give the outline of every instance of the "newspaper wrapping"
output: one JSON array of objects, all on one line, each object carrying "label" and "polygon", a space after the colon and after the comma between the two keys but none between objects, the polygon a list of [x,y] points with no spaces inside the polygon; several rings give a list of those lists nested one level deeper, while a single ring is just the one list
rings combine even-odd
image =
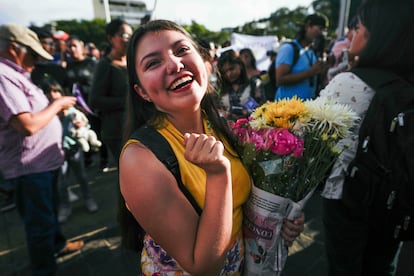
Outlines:
[{"label": "newspaper wrapping", "polygon": [[295,203],[291,199],[282,197],[265,191],[258,188],[253,185],[251,194],[244,208],[245,217],[244,218],[244,232],[246,248],[245,253],[245,271],[246,275],[280,275],[286,262],[288,254],[288,250],[280,233],[284,218],[293,219],[299,217],[308,199],[310,198],[314,191],[309,192],[303,199]]}]

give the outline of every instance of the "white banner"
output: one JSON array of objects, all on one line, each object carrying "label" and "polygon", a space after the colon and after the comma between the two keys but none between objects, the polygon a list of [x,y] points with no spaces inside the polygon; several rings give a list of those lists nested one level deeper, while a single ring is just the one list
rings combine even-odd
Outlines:
[{"label": "white banner", "polygon": [[258,69],[262,71],[267,69],[270,64],[270,60],[266,53],[268,51],[273,50],[273,51],[277,48],[278,44],[278,38],[275,36],[258,36],[248,35],[236,33],[232,33],[231,38],[231,45],[232,46],[220,49],[217,54],[219,55],[226,50],[232,49],[238,52],[239,51],[244,48],[250,48],[252,51],[256,59],[256,64]]}]

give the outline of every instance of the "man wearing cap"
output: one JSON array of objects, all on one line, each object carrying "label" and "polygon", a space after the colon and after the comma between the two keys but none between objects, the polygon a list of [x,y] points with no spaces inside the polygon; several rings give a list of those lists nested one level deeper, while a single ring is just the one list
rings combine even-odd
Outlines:
[{"label": "man wearing cap", "polygon": [[279,50],[276,59],[276,74],[277,88],[275,100],[287,98],[297,97],[305,100],[314,98],[317,86],[318,75],[324,71],[325,64],[320,61],[311,47],[313,41],[320,36],[327,26],[327,20],[324,16],[317,14],[313,14],[306,17],[304,23],[300,28],[295,38],[292,42],[283,44]]},{"label": "man wearing cap", "polygon": [[57,267],[55,259],[56,254],[69,252],[80,249],[83,245],[82,241],[68,243],[61,232],[57,219],[56,210],[56,185],[57,171],[63,163],[62,138],[62,130],[60,121],[56,115],[63,110],[73,106],[77,100],[73,97],[64,97],[49,104],[41,89],[34,85],[29,77],[37,59],[51,60],[52,56],[43,49],[36,34],[27,28],[12,24],[0,25],[0,175],[8,182],[16,186],[16,203],[20,214],[24,222],[28,249],[34,275],[56,275]]}]

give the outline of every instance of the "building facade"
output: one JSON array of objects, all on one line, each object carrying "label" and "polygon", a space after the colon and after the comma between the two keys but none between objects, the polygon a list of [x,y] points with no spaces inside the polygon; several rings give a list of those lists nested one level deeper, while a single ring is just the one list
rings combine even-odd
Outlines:
[{"label": "building facade", "polygon": [[137,26],[145,22],[150,20],[153,10],[154,10],[156,1],[154,3],[154,7],[151,11],[147,8],[147,4],[145,1],[135,0],[93,0],[93,4],[94,14],[95,18],[105,18],[108,23],[114,18],[122,18],[126,21],[133,26]]}]

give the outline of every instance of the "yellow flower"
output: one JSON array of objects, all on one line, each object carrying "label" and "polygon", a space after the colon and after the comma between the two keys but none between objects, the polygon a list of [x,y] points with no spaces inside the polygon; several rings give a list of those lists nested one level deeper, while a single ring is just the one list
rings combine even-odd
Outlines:
[{"label": "yellow flower", "polygon": [[301,99],[295,97],[289,100],[285,99],[274,102],[269,102],[264,104],[256,109],[252,114],[253,121],[251,125],[258,128],[264,127],[268,127],[285,128],[291,130],[298,121],[308,113],[304,103]]},{"label": "yellow flower", "polygon": [[[251,167],[253,177],[256,186],[269,192],[293,199],[295,201],[300,200],[325,178],[328,171],[337,157],[342,151],[337,145],[338,140],[347,137],[351,133],[350,129],[358,118],[357,114],[348,106],[335,103],[321,97],[314,100],[304,101],[295,97],[291,99],[285,99],[274,102],[268,102],[256,108],[252,113],[248,121],[253,130],[261,130],[261,136],[270,134],[269,128],[275,128],[287,130],[299,138],[304,149],[300,158],[283,158],[268,152],[256,151],[254,146],[244,147],[241,154],[243,161]],[[272,167],[266,167],[262,161],[271,162]]]}]

